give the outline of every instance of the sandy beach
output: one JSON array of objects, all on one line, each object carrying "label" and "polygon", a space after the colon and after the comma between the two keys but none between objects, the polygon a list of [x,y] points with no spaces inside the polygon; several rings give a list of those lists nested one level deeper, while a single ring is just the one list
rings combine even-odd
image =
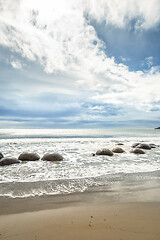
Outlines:
[{"label": "sandy beach", "polygon": [[0,200],[0,239],[13,240],[24,240],[33,239],[42,240],[44,239],[49,240],[54,239],[58,240],[67,239],[96,239],[123,240],[133,239],[138,240],[160,240],[160,230],[159,226],[160,218],[160,192],[159,183],[154,181],[147,181],[145,182],[137,182],[130,188],[124,183],[113,184],[109,190],[103,191],[97,188],[89,192],[74,194],[59,196],[52,196],[16,199],[1,197]]}]

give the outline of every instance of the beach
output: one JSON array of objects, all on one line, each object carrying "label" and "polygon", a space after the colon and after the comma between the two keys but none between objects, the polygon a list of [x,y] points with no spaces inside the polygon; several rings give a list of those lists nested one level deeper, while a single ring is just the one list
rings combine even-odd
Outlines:
[{"label": "beach", "polygon": [[13,240],[44,239],[48,240],[55,239],[59,240],[66,239],[96,239],[123,240],[127,239],[150,240],[160,240],[160,230],[159,226],[160,218],[160,183],[154,181],[148,180],[144,182],[138,181],[134,182],[134,187],[130,187],[124,182],[112,184],[106,191],[97,189],[92,189],[88,192],[65,195],[36,197],[32,198],[25,198],[17,199],[2,197],[0,199],[0,239]]},{"label": "beach", "polygon": [[[45,130],[36,130],[32,131],[23,129],[19,130],[0,130],[0,152],[7,157],[19,157],[22,152],[32,152],[39,155],[40,159],[36,161],[22,161],[18,164],[14,164],[0,167],[0,240],[56,240],[85,239],[102,240],[106,239],[111,240],[160,240],[160,230],[159,226],[160,218],[160,172],[159,168],[160,158],[160,133],[153,130],[125,130],[121,129],[105,130]],[[120,145],[124,151],[121,153],[115,153],[111,156],[99,155],[95,154],[98,150],[106,148],[111,150]],[[47,153],[56,153],[63,155],[63,161],[55,162],[43,161],[43,156]],[[144,149],[144,154],[135,154],[132,152],[133,148],[133,144],[139,142],[153,147],[154,148]]]}]

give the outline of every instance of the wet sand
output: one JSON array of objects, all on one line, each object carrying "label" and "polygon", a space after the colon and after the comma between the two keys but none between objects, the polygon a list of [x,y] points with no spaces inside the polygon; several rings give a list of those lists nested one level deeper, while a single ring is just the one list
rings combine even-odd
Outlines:
[{"label": "wet sand", "polygon": [[89,192],[62,196],[38,197],[23,199],[18,199],[0,198],[0,239],[9,240],[52,240],[50,239],[61,240],[63,239],[68,240],[74,239],[79,240],[86,240],[90,239],[95,240],[151,240],[160,240],[160,229],[159,225],[160,221],[160,192],[159,183],[154,181],[146,181],[144,182],[139,182],[129,187],[125,184],[119,183],[113,184],[111,188],[106,190],[97,188]]}]

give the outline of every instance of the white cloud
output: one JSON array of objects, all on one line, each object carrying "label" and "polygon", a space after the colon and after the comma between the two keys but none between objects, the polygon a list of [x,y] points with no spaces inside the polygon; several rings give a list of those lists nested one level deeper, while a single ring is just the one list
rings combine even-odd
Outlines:
[{"label": "white cloud", "polygon": [[[106,21],[107,24],[111,24],[120,28],[129,27],[131,21],[137,18],[136,25],[136,29],[148,29],[156,27],[160,22],[160,0],[120,0],[99,0],[95,1],[89,0],[63,0],[55,1],[47,0],[43,1],[35,0],[18,0],[14,1],[10,0],[0,0],[0,36],[0,44],[11,49],[12,52],[19,53],[22,57],[40,64],[47,73],[55,73],[63,72],[63,74],[69,74],[76,80],[68,82],[75,92],[79,89],[82,96],[83,100],[94,101],[101,104],[106,103],[121,106],[127,109],[131,107],[147,111],[151,108],[152,102],[156,102],[160,101],[159,87],[159,80],[160,76],[159,69],[152,68],[147,72],[130,72],[127,66],[123,64],[116,64],[114,58],[109,58],[106,54],[104,50],[106,46],[98,37],[93,26],[90,25],[84,15],[86,13],[91,17],[100,22]],[[21,69],[22,65],[20,61],[12,59],[10,63],[14,68]],[[94,110],[104,111],[100,106],[92,108]],[[147,60],[151,67],[151,58]],[[42,88],[37,91],[44,91],[43,86]]]},{"label": "white cloud", "polygon": [[13,68],[18,69],[22,69],[22,63],[18,60],[11,60],[10,63]]},{"label": "white cloud", "polygon": [[151,67],[153,64],[154,59],[151,55],[150,57],[146,57],[145,59],[145,63],[149,66],[147,67]]},{"label": "white cloud", "polygon": [[158,0],[121,0],[122,1],[116,0],[107,0],[91,1],[93,0],[85,1],[86,0],[82,1],[84,2],[88,11],[91,16],[99,21],[104,21],[105,18],[106,23],[108,23],[114,25],[118,27],[124,27],[129,24],[131,20],[133,20],[137,19],[136,24],[136,28],[148,29],[154,27],[156,27],[160,22],[160,1]]}]

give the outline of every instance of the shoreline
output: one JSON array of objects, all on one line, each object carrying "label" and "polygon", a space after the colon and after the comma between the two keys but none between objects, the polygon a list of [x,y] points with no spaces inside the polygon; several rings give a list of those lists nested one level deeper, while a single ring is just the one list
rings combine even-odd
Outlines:
[{"label": "shoreline", "polygon": [[[45,210],[52,209],[62,208],[66,206],[71,206],[86,205],[90,203],[93,204],[100,203],[98,204],[121,203],[147,203],[151,202],[160,203],[160,186],[159,171],[154,171],[156,172],[151,172],[148,180],[148,174],[142,175],[140,174],[142,173],[125,175],[122,179],[111,182],[104,186],[98,186],[90,187],[83,192],[76,192],[68,194],[47,195],[24,197],[15,198],[4,196],[0,196],[0,215],[5,215],[19,213],[39,211]],[[157,175],[159,177],[156,179]]]},{"label": "shoreline", "polygon": [[102,240],[106,239],[113,240],[160,240],[160,234],[159,223],[160,221],[160,182],[155,180],[137,181],[132,182],[123,181],[113,183],[109,188],[105,189],[98,187],[82,193],[77,193],[66,195],[33,197],[18,199],[4,197],[0,197],[0,240],[45,240],[43,239],[50,240],[54,239],[59,240],[68,240],[72,239],[81,240],[81,239],[88,240],[90,237],[93,240]]}]

